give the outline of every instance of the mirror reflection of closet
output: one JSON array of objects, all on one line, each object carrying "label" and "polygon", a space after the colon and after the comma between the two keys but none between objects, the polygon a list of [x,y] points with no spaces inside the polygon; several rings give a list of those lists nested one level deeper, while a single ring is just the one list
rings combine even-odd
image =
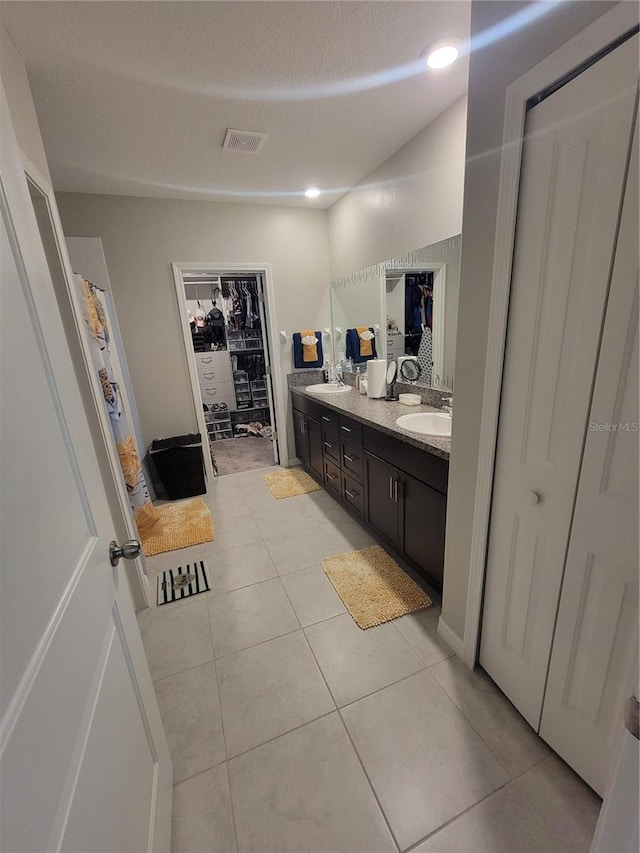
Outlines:
[{"label": "mirror reflection of closet", "polygon": [[392,270],[386,274],[387,342],[387,359],[397,361],[402,365],[406,356],[415,359],[415,368],[422,383],[427,387],[432,386],[433,370],[433,301],[435,270],[414,270],[403,272]]},{"label": "mirror reflection of closet", "polygon": [[387,360],[397,360],[399,376],[404,381],[424,387],[453,391],[461,237],[458,235],[388,262],[385,279],[387,340],[386,344]]}]

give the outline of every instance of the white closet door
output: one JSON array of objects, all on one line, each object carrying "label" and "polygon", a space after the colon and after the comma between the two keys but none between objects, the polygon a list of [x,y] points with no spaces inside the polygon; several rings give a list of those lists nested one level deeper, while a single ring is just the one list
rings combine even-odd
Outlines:
[{"label": "white closet door", "polygon": [[529,722],[538,730],[576,489],[629,150],[636,93],[638,40],[635,36],[529,111],[524,151],[492,506],[480,662]]},{"label": "white closet door", "polygon": [[624,715],[624,704],[636,686],[638,659],[638,468],[639,377],[638,366],[638,152],[636,135],[609,298],[569,547],[540,731],[541,736],[602,796],[605,788],[609,766]]}]

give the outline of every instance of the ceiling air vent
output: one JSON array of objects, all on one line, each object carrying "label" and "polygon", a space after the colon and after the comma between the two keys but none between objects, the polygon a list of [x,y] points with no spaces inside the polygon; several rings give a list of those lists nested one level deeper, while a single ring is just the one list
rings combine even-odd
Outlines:
[{"label": "ceiling air vent", "polygon": [[255,154],[260,152],[267,134],[232,129],[228,129],[226,135],[222,148],[223,150],[238,151]]}]

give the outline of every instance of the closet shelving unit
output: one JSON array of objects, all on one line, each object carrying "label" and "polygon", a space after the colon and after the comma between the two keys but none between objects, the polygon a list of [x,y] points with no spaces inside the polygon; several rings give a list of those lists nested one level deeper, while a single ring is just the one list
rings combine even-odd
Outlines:
[{"label": "closet shelving unit", "polygon": [[[228,410],[216,411],[210,398],[212,391],[208,389],[208,397],[204,400],[204,390],[201,386],[205,407],[205,420],[210,443],[247,435],[236,428],[240,425],[258,421],[263,425],[271,425],[271,416],[269,407],[266,376],[255,372],[255,366],[247,363],[246,356],[259,356],[264,353],[263,330],[259,328],[233,329],[231,317],[225,309],[222,291],[222,280],[220,276],[197,274],[185,279],[185,284],[201,285],[207,289],[206,303],[210,297],[212,306],[217,294],[216,305],[225,312],[226,370],[219,365],[219,375],[229,383],[223,387],[221,381],[218,393],[224,393],[224,399],[228,404]],[[240,281],[252,277],[238,276],[223,276],[228,281]],[[208,383],[213,384],[215,393],[215,380]]]}]

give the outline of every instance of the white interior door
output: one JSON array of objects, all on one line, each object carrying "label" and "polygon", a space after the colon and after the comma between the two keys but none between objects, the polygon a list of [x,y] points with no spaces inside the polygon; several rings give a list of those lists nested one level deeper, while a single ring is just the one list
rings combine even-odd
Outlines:
[{"label": "white interior door", "polygon": [[0,258],[2,282],[0,329],[1,428],[0,433],[0,672],[0,849],[8,851],[161,851],[169,849],[172,767],[123,569],[111,569],[107,549],[114,528],[81,400],[4,93],[0,90]]},{"label": "white interior door", "polygon": [[579,470],[629,152],[636,96],[638,40],[636,35],[531,109],[528,115],[524,149],[493,493],[480,662],[534,728],[538,730]]},{"label": "white interior door", "polygon": [[263,275],[258,273],[257,278],[259,293],[259,313],[263,340],[266,374],[265,378],[268,398],[268,402],[272,428],[273,432],[273,438],[272,442],[274,458],[274,464],[279,464],[279,437],[277,432],[277,428],[272,381],[272,374],[270,344],[268,332],[268,326],[265,307],[265,289]]},{"label": "white interior door", "polygon": [[637,683],[638,657],[638,567],[639,460],[638,275],[638,151],[636,142],[632,153],[592,403],[570,539],[540,729],[541,736],[602,796],[605,788],[611,759],[624,715],[624,708]]}]

